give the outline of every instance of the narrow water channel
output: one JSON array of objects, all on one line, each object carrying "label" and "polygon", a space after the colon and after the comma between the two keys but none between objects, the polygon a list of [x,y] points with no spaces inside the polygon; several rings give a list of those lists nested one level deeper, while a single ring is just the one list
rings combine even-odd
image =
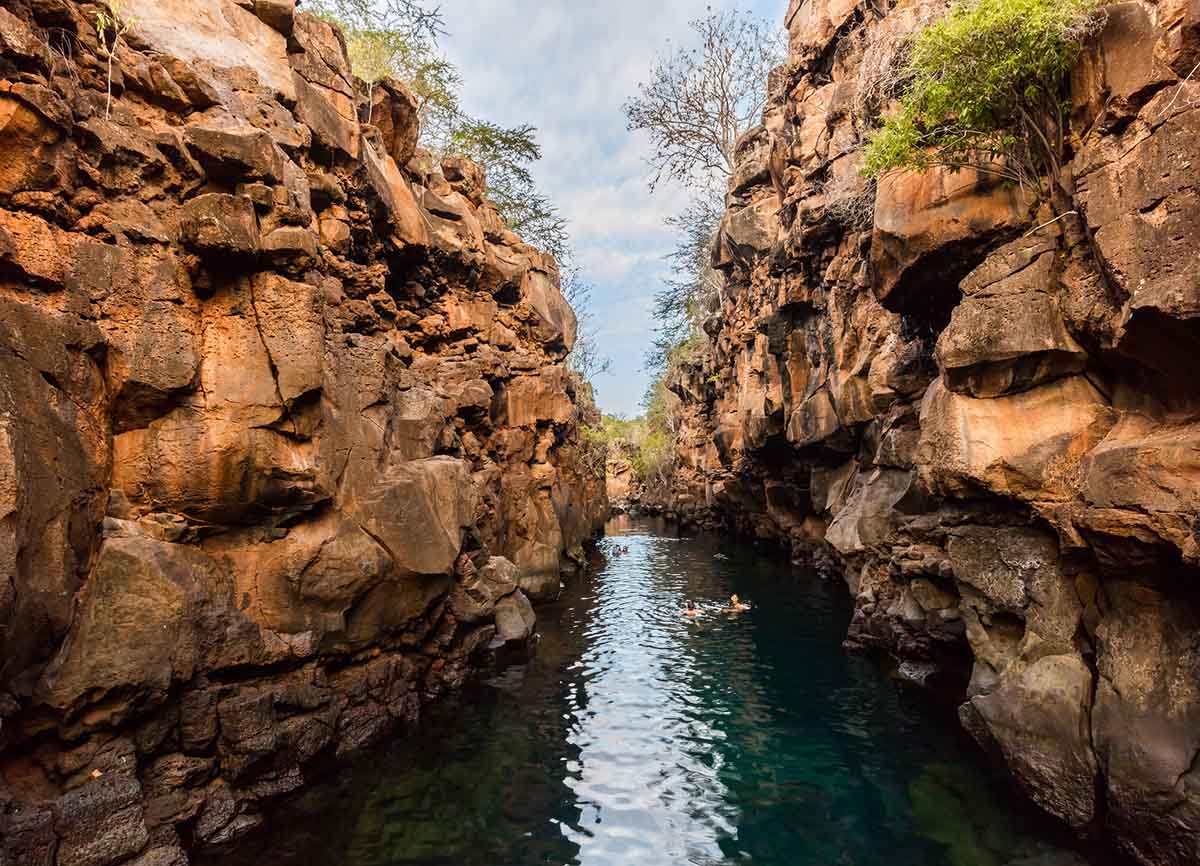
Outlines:
[{"label": "narrow water channel", "polygon": [[[576,581],[557,604],[539,610],[541,644],[534,660],[495,675],[432,708],[416,732],[343,767],[335,776],[284,805],[272,819],[270,835],[240,852],[247,862],[312,866],[524,866],[551,864],[666,866],[748,863],[784,866],[1041,866],[1086,863],[1060,846],[990,771],[953,722],[951,713],[898,685],[870,658],[844,652],[841,642],[850,612],[845,590],[761,551],[710,537],[678,538],[654,522],[627,522],[610,525],[607,562],[593,577]],[[719,610],[732,591],[754,602],[753,611],[734,617]],[[696,622],[679,615],[687,599],[695,599],[707,612]]]}]

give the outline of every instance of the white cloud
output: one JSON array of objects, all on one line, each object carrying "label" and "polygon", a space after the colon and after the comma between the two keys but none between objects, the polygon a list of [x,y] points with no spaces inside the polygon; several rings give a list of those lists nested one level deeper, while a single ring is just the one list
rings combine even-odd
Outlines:
[{"label": "white cloud", "polygon": [[657,250],[639,253],[634,253],[592,245],[579,247],[575,262],[587,279],[594,283],[608,284],[630,279],[635,269],[650,264],[658,264],[662,254]]}]

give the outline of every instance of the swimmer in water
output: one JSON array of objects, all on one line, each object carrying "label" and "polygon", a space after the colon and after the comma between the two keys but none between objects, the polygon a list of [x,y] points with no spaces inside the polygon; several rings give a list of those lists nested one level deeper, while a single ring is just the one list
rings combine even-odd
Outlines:
[{"label": "swimmer in water", "polygon": [[696,617],[700,615],[700,611],[698,610],[694,601],[688,600],[684,611],[682,611],[683,615],[690,617]]},{"label": "swimmer in water", "polygon": [[751,609],[750,605],[741,602],[737,593],[730,596],[728,611],[736,613],[743,612]]}]

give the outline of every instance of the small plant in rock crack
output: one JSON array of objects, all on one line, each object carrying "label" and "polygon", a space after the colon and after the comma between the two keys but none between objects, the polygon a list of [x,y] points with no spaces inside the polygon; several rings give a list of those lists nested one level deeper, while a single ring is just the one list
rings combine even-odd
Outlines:
[{"label": "small plant in rock crack", "polygon": [[111,110],[112,84],[112,73],[114,59],[123,38],[136,21],[133,17],[125,15],[121,0],[107,0],[95,14],[95,27],[100,47],[106,59],[107,66],[105,119],[109,118]]}]

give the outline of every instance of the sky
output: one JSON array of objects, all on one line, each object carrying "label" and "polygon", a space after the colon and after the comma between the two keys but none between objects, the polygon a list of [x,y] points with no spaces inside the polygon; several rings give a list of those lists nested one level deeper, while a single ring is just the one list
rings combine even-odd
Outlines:
[{"label": "sky", "polygon": [[[439,0],[446,28],[441,48],[462,76],[461,102],[468,113],[507,126],[529,123],[537,127],[544,158],[533,168],[538,184],[568,220],[576,257],[584,278],[595,285],[591,307],[601,353],[611,359],[612,369],[594,380],[600,409],[611,414],[637,415],[650,377],[643,368],[644,355],[653,338],[652,298],[669,270],[664,259],[673,247],[672,235],[663,220],[685,207],[688,193],[677,187],[649,192],[648,141],[643,135],[627,132],[622,106],[645,78],[656,55],[688,40],[688,22],[721,5],[703,0]],[[788,0],[742,0],[738,5],[782,26]]]}]

